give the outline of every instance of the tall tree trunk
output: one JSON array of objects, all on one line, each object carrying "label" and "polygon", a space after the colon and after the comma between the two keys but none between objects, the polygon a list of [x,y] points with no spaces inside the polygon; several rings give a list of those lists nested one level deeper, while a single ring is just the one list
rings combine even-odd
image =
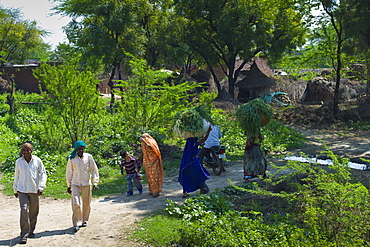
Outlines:
[{"label": "tall tree trunk", "polygon": [[207,62],[207,66],[212,75],[214,79],[214,81],[216,85],[218,91],[218,95],[220,95],[221,91],[221,85],[219,80],[218,79],[213,67],[208,63]]},{"label": "tall tree trunk", "polygon": [[370,98],[370,59],[367,54],[366,61],[367,72],[365,77],[366,79],[366,99],[369,100]]},{"label": "tall tree trunk", "polygon": [[234,68],[235,70],[235,57],[231,57],[233,58],[230,58],[227,64],[228,70],[228,77],[229,89],[229,93],[234,100],[235,97],[235,84],[237,77],[235,77]]},{"label": "tall tree trunk", "polygon": [[341,50],[343,41],[342,36],[342,28],[340,22],[338,29],[335,25],[335,29],[337,34],[337,45],[336,60],[337,64],[336,75],[336,82],[334,94],[333,109],[333,115],[336,120],[338,118],[339,110],[339,91],[341,75],[342,65],[342,61],[341,56],[342,52]]},{"label": "tall tree trunk", "polygon": [[341,59],[337,59],[338,67],[337,65],[336,76],[336,82],[334,94],[333,109],[333,115],[336,120],[338,118],[339,110],[339,94],[340,80],[341,76],[340,74],[342,65],[341,64]]}]

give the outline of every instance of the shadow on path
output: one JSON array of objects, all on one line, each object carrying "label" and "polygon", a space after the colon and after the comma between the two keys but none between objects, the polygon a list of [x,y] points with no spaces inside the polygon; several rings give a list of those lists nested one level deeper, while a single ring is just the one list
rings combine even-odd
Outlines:
[{"label": "shadow on path", "polygon": [[[40,239],[40,238],[53,236],[58,235],[72,235],[76,233],[73,231],[73,227],[71,227],[66,229],[60,230],[56,230],[40,232],[36,233],[36,237],[34,238],[32,238],[28,241],[32,241],[32,239]],[[13,246],[18,245],[20,241],[20,237],[19,236],[14,238],[6,240],[0,240],[0,246]]]}]

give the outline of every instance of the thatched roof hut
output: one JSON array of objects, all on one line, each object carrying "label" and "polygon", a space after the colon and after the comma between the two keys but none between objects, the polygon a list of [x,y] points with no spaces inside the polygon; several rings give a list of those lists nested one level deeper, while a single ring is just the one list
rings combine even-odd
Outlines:
[{"label": "thatched roof hut", "polygon": [[270,87],[276,85],[275,81],[261,72],[257,65],[255,61],[251,64],[250,70],[241,71],[241,75],[244,77],[236,82],[235,86],[239,88],[238,100],[241,102],[247,102],[252,99],[257,98],[261,96],[266,93],[270,93]]}]

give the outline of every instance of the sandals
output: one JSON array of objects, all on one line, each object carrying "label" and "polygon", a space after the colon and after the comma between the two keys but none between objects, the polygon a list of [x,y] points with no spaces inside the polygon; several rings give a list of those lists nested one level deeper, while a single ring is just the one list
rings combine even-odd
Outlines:
[{"label": "sandals", "polygon": [[189,194],[185,192],[184,191],[182,198],[190,197],[189,196]]}]

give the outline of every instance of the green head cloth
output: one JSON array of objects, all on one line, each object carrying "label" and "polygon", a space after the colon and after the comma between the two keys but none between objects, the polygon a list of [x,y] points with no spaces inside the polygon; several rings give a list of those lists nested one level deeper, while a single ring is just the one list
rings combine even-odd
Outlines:
[{"label": "green head cloth", "polygon": [[77,148],[81,146],[86,147],[86,144],[82,141],[76,141],[74,144],[74,149],[71,153],[70,155],[70,159],[76,158],[75,157],[77,153]]}]

